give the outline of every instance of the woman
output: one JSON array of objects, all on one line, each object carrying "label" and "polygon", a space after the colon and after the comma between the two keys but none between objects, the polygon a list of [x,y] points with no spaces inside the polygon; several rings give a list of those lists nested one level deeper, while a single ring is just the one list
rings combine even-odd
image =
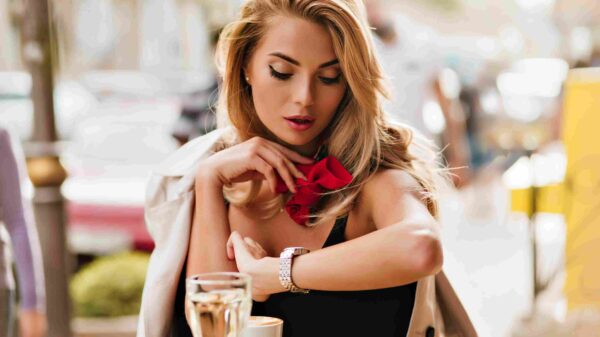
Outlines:
[{"label": "woman", "polygon": [[12,336],[15,299],[14,283],[7,244],[2,235],[4,228],[8,231],[12,244],[19,284],[20,296],[19,325],[21,337],[41,337],[45,335],[46,325],[44,294],[44,283],[39,242],[28,204],[24,202],[21,196],[19,171],[16,158],[8,132],[0,127],[0,272],[0,336]]},{"label": "woman", "polygon": [[[240,18],[222,32],[217,60],[224,78],[219,107],[232,127],[218,130],[185,146],[159,168],[148,188],[146,219],[157,244],[148,272],[143,298],[138,336],[167,336],[171,323],[162,307],[175,306],[173,335],[188,334],[183,311],[183,280],[186,275],[216,271],[242,271],[253,277],[253,315],[277,316],[284,319],[284,336],[398,336],[413,335],[442,336],[443,326],[433,326],[437,310],[433,302],[415,298],[435,298],[434,282],[416,284],[420,280],[429,280],[442,268],[442,251],[435,217],[437,213],[435,190],[446,180],[436,171],[435,154],[425,143],[416,143],[408,127],[388,124],[381,109],[380,97],[386,95],[361,2],[352,0],[321,1],[257,0],[244,2]],[[293,257],[277,258],[287,247],[303,247],[311,253]],[[182,269],[177,297],[173,286]]]}]

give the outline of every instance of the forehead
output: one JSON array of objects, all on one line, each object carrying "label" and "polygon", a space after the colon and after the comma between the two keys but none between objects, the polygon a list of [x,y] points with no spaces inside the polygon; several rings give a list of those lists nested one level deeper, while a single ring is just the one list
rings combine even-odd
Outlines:
[{"label": "forehead", "polygon": [[256,49],[257,56],[265,56],[273,52],[281,52],[299,61],[302,66],[307,66],[315,64],[321,64],[335,59],[336,57],[331,38],[328,31],[322,26],[307,20],[299,18],[286,16],[276,16],[269,22],[267,30]]}]

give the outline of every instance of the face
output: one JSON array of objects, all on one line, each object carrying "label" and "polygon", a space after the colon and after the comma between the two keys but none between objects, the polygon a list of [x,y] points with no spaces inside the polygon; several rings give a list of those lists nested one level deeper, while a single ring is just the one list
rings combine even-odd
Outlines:
[{"label": "face", "polygon": [[346,86],[333,46],[329,33],[321,26],[303,19],[287,17],[276,17],[271,22],[267,31],[255,49],[246,67],[246,74],[252,89],[253,102],[259,119],[279,140],[283,144],[305,155],[310,155],[317,149],[320,134],[326,129],[333,117],[343,97]]}]

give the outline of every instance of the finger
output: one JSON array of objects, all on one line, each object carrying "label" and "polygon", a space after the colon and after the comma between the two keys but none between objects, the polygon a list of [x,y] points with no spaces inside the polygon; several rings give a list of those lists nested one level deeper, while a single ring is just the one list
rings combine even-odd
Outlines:
[{"label": "finger", "polygon": [[294,177],[299,178],[305,180],[307,180],[306,176],[302,173],[290,159],[286,157],[286,155],[281,152],[278,148],[273,147],[274,151],[275,151],[280,154],[280,155],[283,159],[285,164]]},{"label": "finger", "polygon": [[289,169],[295,177],[305,180],[307,180],[307,177],[295,166],[293,162],[286,158],[285,161],[285,162]]},{"label": "finger", "polygon": [[246,243],[247,244],[251,247],[254,248],[256,248],[256,244],[255,244],[254,240],[249,237],[244,237],[243,239]]},{"label": "finger", "polygon": [[255,247],[260,251],[262,252],[266,252],[260,243],[259,243],[251,238],[248,237],[249,241],[251,242],[250,244]]},{"label": "finger", "polygon": [[231,235],[231,240],[233,244],[235,257],[239,264],[240,261],[245,261],[249,256],[250,258],[251,253],[248,246],[245,242],[241,235],[236,231],[234,231]]},{"label": "finger", "polygon": [[245,237],[244,240],[255,254],[254,254],[256,258],[261,258],[267,255],[266,252],[259,243],[255,241],[251,238],[249,237]]},{"label": "finger", "polygon": [[244,240],[247,245],[247,246],[252,254],[255,258],[261,258],[261,252],[259,248],[254,244],[253,240],[248,237],[245,237]]},{"label": "finger", "polygon": [[295,162],[303,164],[310,164],[314,163],[315,160],[312,158],[303,156],[300,154],[294,151],[289,149],[282,145],[274,142],[268,141],[270,145],[274,146],[275,147],[285,155],[286,157]]},{"label": "finger", "polygon": [[267,146],[263,146],[258,152],[259,156],[260,156],[268,163],[275,168],[291,192],[296,193],[295,180],[287,165],[285,163],[285,156],[278,151],[271,148]]},{"label": "finger", "polygon": [[260,157],[256,156],[252,159],[255,170],[261,173],[267,181],[270,188],[273,193],[276,193],[277,187],[277,177],[275,173],[275,169],[270,165],[263,159]]},{"label": "finger", "polygon": [[271,147],[272,150],[280,155],[283,159],[286,165],[292,174],[297,178],[304,179],[302,180],[307,180],[306,176],[298,169],[291,159],[286,156],[288,155],[282,151],[285,151],[295,153],[295,152],[288,149],[278,144],[269,142],[267,146]]},{"label": "finger", "polygon": [[230,236],[230,239],[234,248],[234,249],[240,246],[245,244],[243,239],[241,235],[237,231],[233,231]]},{"label": "finger", "polygon": [[276,169],[280,176],[286,184],[289,190],[296,194],[295,180],[293,176],[285,162],[284,156],[268,147],[262,147],[258,152],[259,156],[265,160],[269,164]]},{"label": "finger", "polygon": [[226,248],[227,256],[229,260],[234,260],[235,258],[235,254],[233,245],[232,238],[234,232],[233,231],[228,240],[226,244]]},{"label": "finger", "polygon": [[253,242],[258,251],[265,256],[267,255],[267,253],[265,249],[257,242],[253,240]]}]

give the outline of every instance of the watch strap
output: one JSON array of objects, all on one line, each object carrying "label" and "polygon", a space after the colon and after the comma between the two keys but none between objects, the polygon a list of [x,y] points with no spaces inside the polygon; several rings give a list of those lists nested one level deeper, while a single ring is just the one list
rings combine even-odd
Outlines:
[{"label": "watch strap", "polygon": [[279,278],[280,282],[284,288],[291,292],[296,293],[308,293],[310,290],[297,287],[293,282],[292,275],[292,266],[294,257],[305,254],[310,252],[309,250],[303,247],[287,247],[282,251],[280,255],[279,274]]}]

